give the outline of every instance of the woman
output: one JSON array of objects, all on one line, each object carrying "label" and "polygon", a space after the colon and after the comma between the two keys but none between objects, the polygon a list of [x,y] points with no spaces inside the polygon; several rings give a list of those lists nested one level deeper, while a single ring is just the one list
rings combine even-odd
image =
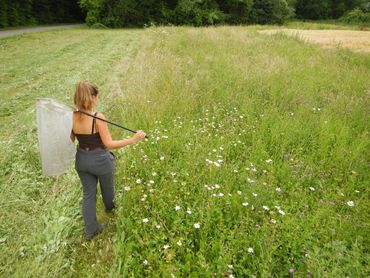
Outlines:
[{"label": "woman", "polygon": [[[97,183],[99,180],[104,205],[107,213],[111,211],[115,208],[114,201],[114,184],[113,186],[114,176],[115,160],[113,156],[108,150],[115,149],[136,143],[146,137],[144,131],[139,131],[133,135],[130,139],[117,140],[113,140],[108,128],[107,123],[78,112],[74,112],[73,119],[73,124],[71,136],[72,141],[78,140],[78,147],[76,155],[76,162],[75,166],[81,181],[83,188],[83,215],[85,226],[85,231],[86,239],[90,240],[96,235],[102,231],[104,226],[98,223],[96,217],[96,201]],[[82,81],[77,84],[74,99],[74,103],[79,110],[92,114],[100,118],[105,119],[103,113],[94,112],[98,101],[98,88],[93,84],[86,81]]]}]

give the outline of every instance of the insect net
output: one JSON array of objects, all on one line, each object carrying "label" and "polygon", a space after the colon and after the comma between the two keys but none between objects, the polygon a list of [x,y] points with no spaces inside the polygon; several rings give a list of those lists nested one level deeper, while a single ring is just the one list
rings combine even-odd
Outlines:
[{"label": "insect net", "polygon": [[55,100],[46,98],[41,98],[36,100],[37,125],[39,146],[40,151],[43,174],[47,176],[54,176],[62,174],[66,171],[73,161],[76,153],[76,149],[70,138],[73,122],[73,108],[66,105]]}]

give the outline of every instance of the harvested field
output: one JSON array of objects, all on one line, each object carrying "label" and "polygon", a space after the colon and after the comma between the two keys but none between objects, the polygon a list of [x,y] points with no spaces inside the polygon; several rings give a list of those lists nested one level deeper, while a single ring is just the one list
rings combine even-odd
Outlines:
[{"label": "harvested field", "polygon": [[361,52],[370,53],[370,31],[339,30],[310,30],[288,29],[272,29],[268,30],[262,30],[258,33],[267,34],[274,34],[282,32],[293,36],[297,36],[301,38],[310,42],[316,43],[321,45],[326,48],[330,48],[339,46],[350,49],[357,52]]}]

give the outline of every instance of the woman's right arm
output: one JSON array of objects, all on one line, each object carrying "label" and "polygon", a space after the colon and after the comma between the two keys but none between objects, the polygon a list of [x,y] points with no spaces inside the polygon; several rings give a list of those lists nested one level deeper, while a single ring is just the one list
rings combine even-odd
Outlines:
[{"label": "woman's right arm", "polygon": [[[106,122],[101,121],[97,119],[96,123],[97,129],[99,133],[103,143],[107,149],[114,149],[121,148],[128,145],[134,144],[145,138],[145,134],[143,131],[139,131],[132,136],[132,137],[128,139],[118,140],[112,140],[111,134],[110,134],[108,126]],[[101,113],[97,113],[97,117],[104,119],[105,119],[104,115]]]}]

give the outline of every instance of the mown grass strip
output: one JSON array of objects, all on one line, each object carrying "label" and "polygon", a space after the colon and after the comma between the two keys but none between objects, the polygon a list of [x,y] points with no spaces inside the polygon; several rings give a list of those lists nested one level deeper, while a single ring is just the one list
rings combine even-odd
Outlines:
[{"label": "mown grass strip", "polygon": [[[100,31],[96,30],[76,29],[25,35],[0,40],[0,57],[2,64],[0,91],[2,99],[0,110],[2,133],[0,137],[2,143],[0,147],[1,167],[1,196],[3,211],[1,215],[2,226],[0,234],[2,251],[1,255],[0,272],[6,275],[38,277],[43,276],[73,276],[91,268],[90,260],[101,253],[85,252],[79,248],[83,242],[83,225],[80,213],[81,192],[79,181],[73,170],[60,178],[48,178],[41,175],[38,151],[35,118],[35,98],[40,97],[51,97],[72,104],[75,83],[79,80],[90,80],[98,84],[101,89],[102,100],[115,85],[116,79],[121,73],[116,71],[122,59],[134,54],[141,32],[137,30]],[[99,250],[94,244],[83,248]],[[94,271],[93,268],[90,273],[104,273],[102,269]],[[105,273],[109,271],[109,264],[104,264]]]}]

